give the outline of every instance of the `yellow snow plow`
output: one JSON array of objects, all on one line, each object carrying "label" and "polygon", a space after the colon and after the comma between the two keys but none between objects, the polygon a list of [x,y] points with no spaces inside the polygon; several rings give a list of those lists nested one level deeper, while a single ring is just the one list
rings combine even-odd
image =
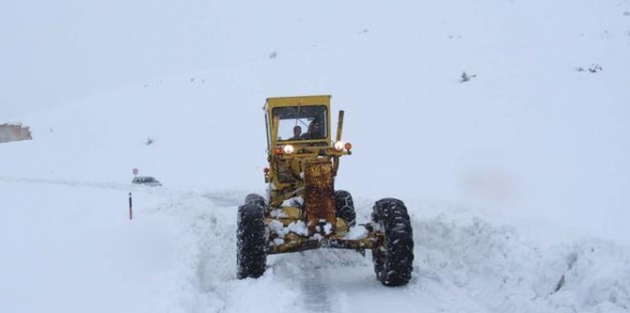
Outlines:
[{"label": "yellow snow plow", "polygon": [[325,248],[351,249],[360,251],[371,250],[377,279],[385,285],[394,286],[407,284],[411,277],[413,258],[413,236],[407,209],[402,201],[391,198],[380,199],[373,207],[372,222],[356,225],[356,215],[352,196],[348,191],[335,189],[334,182],[339,170],[340,158],[352,154],[352,144],[342,139],[344,111],[339,111],[335,138],[331,132],[331,95],[268,98],[264,106],[267,137],[267,158],[269,165],[264,170],[264,178],[269,187],[267,197],[254,194],[248,195],[238,211],[237,248],[237,275],[239,279],[260,277],[265,272],[267,255]]}]

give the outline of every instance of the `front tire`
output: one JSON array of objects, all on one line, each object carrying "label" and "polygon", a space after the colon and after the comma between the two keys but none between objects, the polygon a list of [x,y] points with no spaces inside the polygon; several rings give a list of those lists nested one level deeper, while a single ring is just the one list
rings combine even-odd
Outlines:
[{"label": "front tire", "polygon": [[398,199],[386,198],[376,202],[373,208],[372,219],[375,227],[384,233],[384,241],[382,246],[372,250],[373,260],[376,277],[384,286],[397,286],[406,285],[411,279],[412,266],[414,258],[413,249],[414,247],[412,230],[408,213],[404,203]]},{"label": "front tire", "polygon": [[257,278],[263,275],[266,265],[266,239],[264,217],[264,198],[261,205],[260,198],[253,198],[238,208],[237,251],[237,275],[238,279],[253,278]]},{"label": "front tire", "polygon": [[348,191],[342,190],[338,190],[334,193],[336,212],[336,217],[344,220],[349,227],[353,227],[356,223],[356,214],[353,201],[352,195]]}]

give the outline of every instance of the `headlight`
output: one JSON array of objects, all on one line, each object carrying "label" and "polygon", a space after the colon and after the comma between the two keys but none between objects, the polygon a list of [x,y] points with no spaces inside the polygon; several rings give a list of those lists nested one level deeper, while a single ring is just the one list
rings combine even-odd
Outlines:
[{"label": "headlight", "polygon": [[291,154],[295,151],[293,146],[291,145],[285,145],[283,148],[283,152],[286,154]]},{"label": "headlight", "polygon": [[352,145],[350,142],[336,141],[333,146],[335,150],[339,151],[343,151],[345,149],[346,151],[350,151],[352,149]]},{"label": "headlight", "polygon": [[344,148],[345,143],[341,141],[338,141],[334,143],[334,149],[338,151],[342,151]]}]

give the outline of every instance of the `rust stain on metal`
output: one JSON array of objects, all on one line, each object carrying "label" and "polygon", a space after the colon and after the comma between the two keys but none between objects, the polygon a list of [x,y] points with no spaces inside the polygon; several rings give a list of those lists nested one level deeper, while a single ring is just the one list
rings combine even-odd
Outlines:
[{"label": "rust stain on metal", "polygon": [[305,198],[304,207],[307,213],[307,221],[310,234],[317,233],[317,225],[323,226],[323,224],[330,223],[330,231],[334,232],[336,224],[336,220],[333,185],[332,166],[331,162],[316,162],[305,165]]}]

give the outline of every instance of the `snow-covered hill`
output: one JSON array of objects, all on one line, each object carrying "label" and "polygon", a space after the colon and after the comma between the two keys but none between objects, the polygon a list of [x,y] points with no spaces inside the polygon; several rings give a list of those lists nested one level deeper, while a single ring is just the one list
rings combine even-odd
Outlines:
[{"label": "snow-covered hill", "polygon": [[[52,8],[52,4],[10,3],[0,13],[0,40],[12,44],[0,50],[0,84],[10,91],[0,93],[0,122],[19,122],[31,128],[34,140],[0,144],[0,312],[228,312],[271,311],[370,312],[393,308],[434,312],[626,312],[630,310],[630,232],[626,228],[630,204],[630,91],[630,1],[482,1],[477,3],[405,1],[396,4],[322,1],[309,4],[277,1],[254,4],[238,1],[145,6],[141,3],[98,6],[67,0]],[[412,215],[416,248],[413,281],[404,288],[386,289],[375,281],[369,258],[347,251],[317,251],[270,257],[270,268],[260,280],[235,280],[235,211],[246,193],[262,192],[266,150],[262,106],[266,97],[303,94],[332,94],[334,108],[347,110],[343,136],[355,146],[353,155],[344,159],[336,186],[354,192],[361,220],[367,221],[372,202],[386,195],[404,199]],[[159,178],[166,186],[159,189],[130,188],[131,169]],[[127,220],[127,192],[134,192],[135,219]]]}]

